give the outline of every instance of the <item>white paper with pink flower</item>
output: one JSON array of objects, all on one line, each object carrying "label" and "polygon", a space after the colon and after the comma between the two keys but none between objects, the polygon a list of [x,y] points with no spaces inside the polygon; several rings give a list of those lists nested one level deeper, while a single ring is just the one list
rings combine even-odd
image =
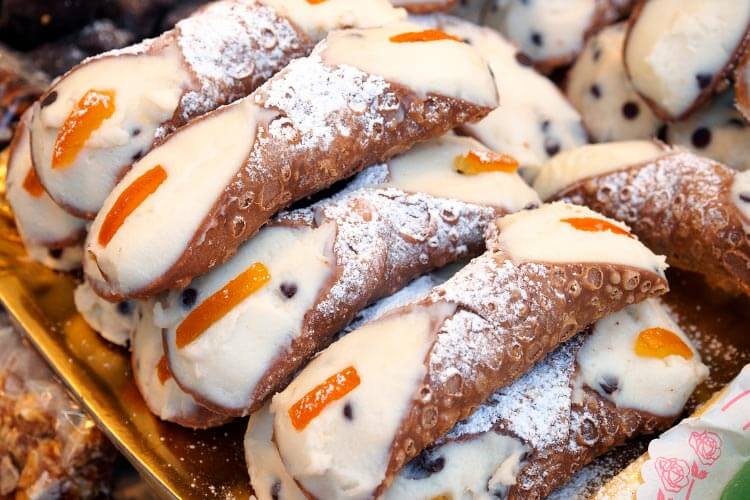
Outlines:
[{"label": "white paper with pink flower", "polygon": [[702,416],[688,418],[650,443],[648,451],[650,459],[640,468],[644,483],[638,488],[637,500],[704,500],[719,499],[724,487],[750,457],[750,365],[746,365],[739,375],[732,381],[719,399]]}]

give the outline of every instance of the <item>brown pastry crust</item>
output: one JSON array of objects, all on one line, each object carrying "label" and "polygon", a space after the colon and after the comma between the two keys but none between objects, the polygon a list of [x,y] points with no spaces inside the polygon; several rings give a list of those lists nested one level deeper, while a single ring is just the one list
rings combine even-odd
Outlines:
[{"label": "brown pastry crust", "polygon": [[[750,24],[749,22],[744,34],[728,59],[724,67],[714,75],[710,83],[703,88],[694,101],[686,110],[677,116],[673,116],[652,99],[640,92],[638,88],[633,84],[634,89],[649,106],[656,116],[662,120],[670,122],[682,121],[699,109],[715,94],[725,89],[728,84],[727,78],[731,75],[738,62],[750,45]],[[626,73],[631,80],[631,73],[627,63],[626,54],[633,27],[640,17],[647,0],[638,0],[628,20],[625,38],[623,45],[623,64]]]},{"label": "brown pastry crust", "polygon": [[750,294],[750,237],[744,228],[747,223],[731,199],[731,187],[736,172],[716,162],[688,153],[679,152],[666,155],[656,160],[580,181],[555,194],[552,198],[585,205],[603,214],[626,223],[639,238],[656,253],[666,255],[670,265],[702,274],[715,283],[732,283],[746,294]]},{"label": "brown pastry crust", "polygon": [[[182,387],[202,404],[218,412],[235,416],[247,415],[257,410],[271,395],[285,387],[293,375],[313,356],[329,344],[334,338],[361,310],[379,299],[395,292],[420,275],[463,258],[475,257],[484,250],[484,231],[497,215],[503,215],[505,211],[461,202],[437,198],[418,193],[410,194],[394,189],[363,189],[343,198],[280,215],[270,224],[298,227],[316,227],[329,223],[335,224],[336,230],[332,251],[334,268],[329,280],[322,289],[315,303],[305,315],[301,333],[286,351],[280,353],[262,377],[250,400],[241,408],[216,407],[192,387]],[[165,342],[168,354],[170,346]]]},{"label": "brown pastry crust", "polygon": [[735,70],[734,77],[734,86],[736,103],[735,106],[746,121],[750,122],[750,50],[745,50]]},{"label": "brown pastry crust", "polygon": [[[140,290],[125,294],[92,280],[93,289],[104,298],[114,301],[135,297],[149,297],[168,289],[186,286],[195,277],[228,260],[236,251],[240,244],[252,236],[279,210],[373,164],[380,163],[408,149],[415,144],[443,134],[463,123],[480,120],[493,109],[464,101],[431,93],[422,97],[415,90],[387,81],[385,90],[365,99],[365,115],[354,111],[360,104],[353,104],[326,116],[332,137],[329,143],[322,141],[313,133],[300,129],[294,119],[294,113],[309,107],[309,103],[330,98],[326,94],[337,91],[328,82],[342,78],[339,74],[340,69],[320,63],[323,69],[317,76],[322,80],[307,86],[318,93],[286,91],[289,96],[283,108],[267,104],[272,93],[278,93],[280,89],[294,89],[291,85],[306,70],[304,65],[292,65],[274,77],[254,94],[255,103],[267,110],[269,117],[259,123],[253,148],[248,158],[220,196],[180,258],[168,271]],[[348,136],[340,135],[339,126],[348,130]],[[367,120],[374,116],[381,120],[373,123]],[[372,77],[362,72],[363,79]]]},{"label": "brown pastry crust", "polygon": [[438,12],[446,12],[452,9],[458,2],[458,0],[437,0],[428,3],[420,2],[412,4],[407,0],[402,0],[399,2],[392,2],[396,5],[404,8],[411,14],[428,14]]},{"label": "brown pastry crust", "polygon": [[[156,38],[128,48],[110,52],[88,59],[65,74],[63,79],[92,62],[107,58],[119,58],[161,54],[169,50],[177,50],[182,56],[182,65],[191,77],[191,82],[185,86],[180,103],[170,119],[160,125],[151,147],[158,145],[170,134],[189,121],[214,109],[248,95],[279,71],[288,65],[291,60],[309,55],[314,45],[308,36],[288,19],[277,15],[273,9],[258,3],[235,0],[236,7],[243,14],[235,14],[238,18],[236,24],[243,26],[246,31],[244,40],[252,45],[246,59],[255,61],[252,71],[239,77],[234,75],[228,70],[225,75],[201,74],[186,54],[182,44],[189,45],[195,41],[185,41],[180,24]],[[271,36],[275,40],[288,40],[283,45],[278,42],[274,44],[264,43],[255,32],[255,27],[243,20],[273,18]],[[93,220],[97,213],[83,212],[51,196],[60,206],[75,216]],[[198,22],[211,7],[210,3],[195,11],[185,22]],[[125,175],[132,165],[127,165],[120,173],[120,178]],[[55,89],[54,84],[41,98],[42,100]],[[40,180],[44,186],[44,176],[40,174]],[[283,55],[276,54],[281,48]]]},{"label": "brown pastry crust", "polygon": [[435,341],[426,359],[427,373],[393,442],[385,480],[374,493],[382,494],[405,463],[446,433],[460,420],[470,415],[474,409],[497,389],[509,385],[543,357],[584,327],[626,306],[666,292],[668,288],[666,279],[653,272],[615,264],[560,264],[529,262],[515,264],[505,252],[493,244],[493,229],[487,242],[491,249],[473,261],[452,279],[435,289],[421,304],[452,303],[457,306],[456,312],[442,323],[435,335]]}]

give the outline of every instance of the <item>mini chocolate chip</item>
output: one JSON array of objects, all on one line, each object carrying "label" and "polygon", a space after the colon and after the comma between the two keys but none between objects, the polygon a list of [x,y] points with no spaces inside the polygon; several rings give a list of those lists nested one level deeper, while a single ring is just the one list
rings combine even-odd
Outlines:
[{"label": "mini chocolate chip", "polygon": [[345,418],[350,421],[353,420],[353,411],[351,406],[350,403],[346,403],[343,409],[343,413]]},{"label": "mini chocolate chip", "polygon": [[182,291],[181,298],[182,303],[186,308],[190,308],[195,305],[197,298],[198,294],[196,289],[192,288],[188,288]]},{"label": "mini chocolate chip", "polygon": [[739,194],[739,196],[740,200],[747,203],[750,203],[750,192],[743,192]]},{"label": "mini chocolate chip", "polygon": [[59,248],[48,249],[48,253],[50,257],[56,260],[61,258],[63,253],[63,249]]},{"label": "mini chocolate chip", "polygon": [[545,138],[545,150],[547,155],[551,157],[555,155],[559,152],[561,148],[559,143],[555,139],[549,138]]},{"label": "mini chocolate chip", "polygon": [[122,315],[126,316],[131,314],[133,310],[133,308],[132,304],[128,301],[123,301],[116,304],[117,312]]},{"label": "mini chocolate chip", "polygon": [[599,382],[600,387],[606,394],[610,395],[615,392],[618,388],[619,384],[617,378],[611,375],[604,375]]},{"label": "mini chocolate chip", "polygon": [[541,130],[545,133],[548,129],[550,125],[550,121],[548,120],[543,120],[541,123]]},{"label": "mini chocolate chip", "polygon": [[697,74],[696,75],[696,80],[700,89],[705,89],[711,82],[713,78],[713,75],[705,73],[699,73]]},{"label": "mini chocolate chip", "polygon": [[735,128],[740,128],[738,129],[746,128],[747,124],[744,120],[735,117],[735,118],[728,119],[727,124]]},{"label": "mini chocolate chip", "polygon": [[136,137],[141,134],[141,130],[140,128],[136,128],[131,131],[131,135],[134,137]]},{"label": "mini chocolate chip", "polygon": [[711,132],[708,128],[704,127],[698,127],[693,133],[691,139],[693,146],[699,149],[702,149],[706,147],[710,144],[712,136]]},{"label": "mini chocolate chip", "polygon": [[594,61],[598,61],[600,59],[601,55],[601,49],[597,48],[593,50],[592,57]]},{"label": "mini chocolate chip", "polygon": [[539,207],[539,204],[535,202],[531,202],[529,203],[523,207],[524,210],[528,210],[535,209]]},{"label": "mini chocolate chip", "polygon": [[409,479],[416,479],[414,480],[424,479],[443,470],[445,463],[445,457],[439,456],[433,459],[430,455],[429,450],[425,450],[408,464],[403,470],[404,476]]},{"label": "mini chocolate chip", "polygon": [[52,91],[47,94],[47,96],[42,100],[41,105],[41,107],[46,107],[54,103],[57,99],[58,95],[57,91]]},{"label": "mini chocolate chip", "polygon": [[141,150],[133,154],[132,161],[135,162],[142,158],[144,152]]},{"label": "mini chocolate chip", "polygon": [[281,483],[279,480],[275,480],[271,487],[270,493],[271,495],[272,500],[278,500],[280,497],[281,487]]},{"label": "mini chocolate chip", "polygon": [[590,88],[590,93],[597,99],[601,97],[601,90],[598,84],[592,84]]},{"label": "mini chocolate chip", "polygon": [[296,294],[298,290],[298,286],[294,283],[289,282],[285,282],[280,285],[280,291],[286,298],[290,299]]},{"label": "mini chocolate chip", "polygon": [[472,45],[472,43],[470,39],[468,38],[462,38],[462,42],[468,44],[468,45]]},{"label": "mini chocolate chip", "polygon": [[622,107],[622,113],[626,118],[630,120],[635,119],[638,115],[640,110],[638,104],[631,101],[627,101]]},{"label": "mini chocolate chip", "polygon": [[532,43],[538,47],[541,47],[543,44],[543,37],[541,33],[537,32],[532,32],[531,36],[530,38]]},{"label": "mini chocolate chip", "polygon": [[656,135],[657,139],[661,141],[667,143],[668,125],[666,124],[662,124],[658,129]]},{"label": "mini chocolate chip", "polygon": [[533,62],[531,58],[526,54],[523,52],[519,51],[515,53],[515,58],[518,64],[525,67],[529,67],[533,65]]}]

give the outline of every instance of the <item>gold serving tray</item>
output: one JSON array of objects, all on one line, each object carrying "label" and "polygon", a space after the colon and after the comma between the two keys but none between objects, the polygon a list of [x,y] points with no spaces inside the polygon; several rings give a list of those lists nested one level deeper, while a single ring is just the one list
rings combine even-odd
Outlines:
[{"label": "gold serving tray", "polygon": [[[66,274],[56,273],[28,259],[13,222],[13,218],[4,196],[5,163],[0,157],[0,299],[13,319],[99,426],[160,496],[167,498],[248,498],[252,491],[249,485],[242,446],[246,419],[240,419],[221,428],[204,431],[192,431],[159,420],[149,412],[133,381],[128,352],[104,341],[87,326],[74,307],[73,292],[77,278]],[[670,271],[672,291],[666,298],[678,321],[697,345],[705,362],[711,367],[711,377],[696,392],[688,407],[689,411],[734,377],[750,358],[750,300],[721,297],[705,287],[697,277]],[[625,467],[628,458],[641,453],[642,442],[618,453]]]}]

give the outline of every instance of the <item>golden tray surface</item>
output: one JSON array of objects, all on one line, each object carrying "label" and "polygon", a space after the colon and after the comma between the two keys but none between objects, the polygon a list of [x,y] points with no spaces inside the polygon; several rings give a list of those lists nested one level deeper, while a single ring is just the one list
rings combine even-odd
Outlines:
[{"label": "golden tray surface", "polygon": [[[48,362],[73,395],[92,416],[105,433],[159,495],[166,498],[248,498],[252,491],[249,484],[242,445],[246,419],[241,419],[217,429],[194,431],[161,421],[150,413],[133,382],[129,352],[106,342],[87,325],[75,309],[73,295],[77,277],[54,272],[29,259],[15,228],[11,211],[5,199],[5,158],[0,158],[0,299],[15,322]],[[711,373],[709,379],[699,387],[688,405],[688,412],[733,378],[750,359],[750,301],[718,296],[693,275],[669,271],[672,290],[665,300],[672,310],[676,319],[694,341]],[[640,440],[627,449],[614,452],[620,459],[617,467],[622,468],[643,449],[644,441]]]}]

